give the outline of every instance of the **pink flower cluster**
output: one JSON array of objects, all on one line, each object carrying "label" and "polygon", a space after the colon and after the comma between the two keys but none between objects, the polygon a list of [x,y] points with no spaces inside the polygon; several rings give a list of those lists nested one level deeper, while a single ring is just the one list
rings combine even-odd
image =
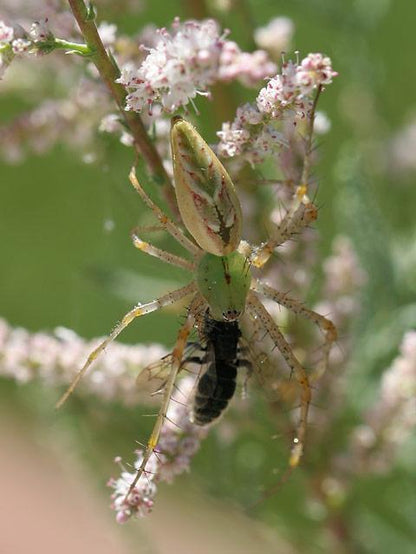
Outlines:
[{"label": "pink flower cluster", "polygon": [[244,159],[252,165],[259,163],[268,155],[280,149],[281,145],[286,144],[285,136],[272,125],[267,123],[263,115],[254,105],[247,103],[237,109],[236,116],[232,123],[227,122],[222,125],[222,130],[216,133],[220,140],[217,149],[217,153],[223,157],[234,157],[244,155]]},{"label": "pink flower cluster", "polygon": [[282,52],[288,51],[294,31],[294,25],[292,19],[282,16],[274,18],[268,22],[268,24],[255,30],[254,37],[256,44],[260,47],[272,53],[276,59],[282,54]]},{"label": "pink flower cluster", "polygon": [[257,50],[252,53],[242,52],[238,45],[234,42],[230,41],[224,41],[219,61],[218,74],[218,80],[227,82],[229,81],[238,80],[247,87],[252,87],[265,78],[275,73],[277,68],[274,62],[270,60],[266,51],[262,50]]},{"label": "pink flower cluster", "polygon": [[324,313],[331,314],[331,318],[338,330],[343,329],[344,325],[352,319],[360,311],[360,292],[367,281],[367,275],[360,265],[358,257],[355,251],[354,247],[349,238],[343,235],[337,235],[333,241],[332,246],[332,253],[323,263],[324,283],[322,297],[325,299],[313,308],[320,313]]},{"label": "pink flower cluster", "polygon": [[98,86],[90,79],[74,80],[73,87],[64,98],[48,99],[34,107],[31,111],[25,112],[13,119],[7,124],[0,126],[0,156],[10,163],[20,162],[29,151],[38,155],[44,153],[50,149],[58,142],[65,144],[69,149],[73,149],[78,152],[90,152],[94,153],[97,149],[96,144],[96,129],[101,119],[111,108],[108,96],[103,88]]},{"label": "pink flower cluster", "polygon": [[27,33],[19,24],[13,28],[8,26],[0,19],[0,79],[2,78],[6,69],[13,59],[15,55],[19,55],[27,53],[37,53],[40,45],[54,39],[53,35],[49,29],[47,19],[34,22]]},{"label": "pink flower cluster", "polygon": [[[195,377],[187,376],[179,384],[171,399],[167,415],[162,427],[157,447],[150,457],[145,469],[133,490],[129,494],[129,488],[135,477],[136,472],[129,472],[122,466],[121,476],[117,479],[110,478],[108,485],[115,490],[112,495],[112,507],[117,513],[116,520],[122,524],[132,517],[143,517],[149,514],[152,510],[157,489],[157,483],[162,482],[171,483],[176,476],[189,470],[192,458],[199,449],[201,439],[205,438],[208,431],[207,428],[193,424],[190,419],[190,411],[189,398],[192,394],[195,384]],[[138,450],[134,467],[137,471],[143,460],[143,450]]]},{"label": "pink flower cluster", "polygon": [[10,64],[14,56],[12,45],[14,38],[14,31],[12,27],[7,26],[4,22],[0,20],[0,79],[2,78],[7,68]]},{"label": "pink flower cluster", "polygon": [[136,451],[137,458],[134,464],[134,471],[130,472],[122,465],[121,458],[118,457],[114,460],[119,464],[122,471],[119,479],[110,478],[107,485],[115,490],[111,495],[112,501],[112,508],[117,512],[116,521],[123,524],[133,517],[139,518],[144,517],[150,514],[153,508],[157,487],[154,481],[157,473],[158,461],[156,454],[152,454],[146,466],[146,470],[141,476],[133,490],[129,493],[130,486],[134,479],[137,471],[141,465],[143,460],[143,450]]},{"label": "pink flower cluster", "polygon": [[129,93],[126,100],[126,110],[141,111],[146,108],[151,112],[154,104],[161,104],[165,112],[173,112],[179,107],[187,105],[198,94],[208,95],[208,87],[218,80],[230,81],[237,78],[249,83],[256,82],[274,73],[276,67],[262,50],[251,54],[243,53],[234,42],[226,41],[220,33],[217,23],[213,20],[207,20],[200,22],[189,20],[182,24],[177,17],[173,23],[171,33],[166,29],[158,30],[159,40],[155,46],[150,48],[147,56],[138,68],[130,62],[123,67],[119,82],[124,85]]},{"label": "pink flower cluster", "polygon": [[354,432],[352,438],[353,459],[358,463],[358,470],[382,473],[389,471],[400,448],[414,432],[416,427],[416,331],[412,330],[405,333],[400,346],[400,353],[392,362],[391,366],[383,373],[379,395],[377,400],[373,407],[364,418],[365,423],[357,427]]},{"label": "pink flower cluster", "polygon": [[264,160],[265,156],[279,150],[281,146],[287,143],[284,133],[277,130],[275,126],[276,122],[281,122],[296,118],[305,118],[312,106],[314,94],[318,88],[331,83],[333,78],[337,74],[332,68],[330,59],[321,53],[310,54],[299,63],[285,62],[282,66],[281,73],[270,79],[266,87],[262,88],[257,97],[255,105],[248,104],[238,109],[234,121],[224,123],[221,130],[217,134],[220,139],[218,146],[218,154],[224,157],[232,157],[243,155],[247,161],[253,165]]},{"label": "pink flower cluster", "polygon": [[312,95],[317,88],[331,83],[333,77],[338,74],[334,71],[333,72],[330,58],[318,53],[310,54],[298,64],[295,64],[291,61],[283,63],[281,73],[269,81],[266,87],[261,90],[257,98],[257,104],[259,111],[266,114],[270,114],[274,118],[279,118],[286,109],[292,109],[302,116],[311,107]]},{"label": "pink flower cluster", "polygon": [[[72,380],[76,371],[81,367],[90,353],[102,339],[84,340],[73,331],[65,328],[58,328],[52,333],[32,333],[22,328],[13,328],[4,320],[0,318],[0,376],[12,379],[20,383],[26,383],[36,379],[45,386],[54,387],[66,385]],[[132,346],[114,342],[96,363],[92,371],[87,374],[78,390],[81,394],[86,392],[107,400],[118,400],[128,404],[137,403],[138,392],[134,385],[134,379],[141,370],[155,360],[166,354],[165,348],[157,344]]]},{"label": "pink flower cluster", "polygon": [[14,37],[14,32],[12,27],[7,26],[4,22],[0,20],[0,46],[3,46],[4,44],[11,43]]}]

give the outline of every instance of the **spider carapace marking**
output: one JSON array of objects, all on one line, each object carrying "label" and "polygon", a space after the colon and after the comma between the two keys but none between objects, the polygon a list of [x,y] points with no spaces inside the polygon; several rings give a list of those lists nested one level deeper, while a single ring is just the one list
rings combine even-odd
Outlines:
[{"label": "spider carapace marking", "polygon": [[208,362],[208,367],[198,381],[192,413],[193,423],[200,425],[206,425],[212,422],[220,416],[228,405],[230,400],[234,394],[236,387],[237,370],[239,362],[238,357],[238,346],[241,332],[237,321],[228,322],[213,320],[206,311],[204,318],[202,335],[206,344],[206,354],[201,362]]}]

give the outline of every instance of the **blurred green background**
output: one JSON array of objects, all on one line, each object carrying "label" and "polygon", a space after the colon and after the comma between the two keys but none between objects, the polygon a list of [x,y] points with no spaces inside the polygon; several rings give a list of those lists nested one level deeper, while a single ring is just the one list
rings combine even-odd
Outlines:
[{"label": "blurred green background", "polygon": [[[332,123],[331,131],[320,140],[320,161],[315,173],[319,180],[318,203],[321,208],[317,225],[323,257],[328,254],[334,236],[341,233],[350,236],[369,278],[362,301],[362,312],[354,325],[355,341],[346,384],[350,398],[348,419],[353,421],[375,395],[379,376],[394,358],[404,332],[416,326],[416,242],[416,162],[411,170],[398,170],[389,155],[392,138],[416,116],[416,66],[414,60],[416,4],[403,0],[342,0],[279,1],[255,0],[246,3],[247,12],[235,9],[225,14],[212,10],[243,50],[251,49],[246,17],[257,27],[276,16],[287,15],[295,23],[294,47],[302,53],[323,52],[330,56],[339,75],[321,98],[319,108],[327,113]],[[17,165],[0,165],[0,315],[12,325],[35,331],[65,326],[87,338],[106,334],[134,302],[149,300],[173,283],[183,283],[187,277],[134,250],[128,235],[145,211],[128,183],[128,171],[132,161],[131,151],[111,139],[101,138],[103,155],[98,163],[86,164],[59,144],[43,156],[29,156]],[[140,418],[136,411],[75,399],[58,418],[50,411],[56,393],[33,385],[19,386],[3,381],[2,404],[30,423],[31,432],[63,437],[87,461],[102,489],[114,455],[130,456]],[[390,553],[394,548],[402,554],[413,552],[416,536],[416,512],[414,458],[415,442],[403,450],[389,476],[358,479],[341,514],[350,536],[343,552]],[[195,461],[193,477],[203,490],[246,506],[252,498],[247,489],[259,486],[267,473],[263,460],[275,456],[278,447],[285,456],[285,445],[268,444],[267,421],[262,432],[261,417],[252,430],[227,449],[213,436],[205,442]],[[336,552],[328,539],[318,507],[307,503],[302,469],[257,513],[298,552]],[[166,27],[177,14],[183,19],[194,15],[188,2],[154,0],[134,15],[96,1],[101,20],[115,22],[122,33],[134,33],[147,22]],[[172,346],[178,325],[178,313],[154,313],[132,324],[120,340],[130,343],[159,341]],[[40,99],[6,94],[0,96],[2,123],[35,104]],[[212,108],[204,98],[197,103],[201,112],[197,125],[206,138],[213,141],[220,122],[214,120]],[[190,477],[183,476],[168,496],[190,488]],[[236,88],[236,102],[243,100],[243,92]],[[115,271],[123,285],[114,286]],[[156,273],[163,282],[151,279]]]}]

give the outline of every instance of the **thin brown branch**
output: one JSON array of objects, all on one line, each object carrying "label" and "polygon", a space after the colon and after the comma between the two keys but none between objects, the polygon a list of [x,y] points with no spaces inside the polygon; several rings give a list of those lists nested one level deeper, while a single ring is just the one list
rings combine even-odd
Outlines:
[{"label": "thin brown branch", "polygon": [[123,86],[115,81],[120,76],[120,72],[113,58],[109,56],[102,42],[97,29],[94,18],[91,13],[91,8],[88,8],[83,0],[68,0],[70,7],[88,47],[92,50],[91,58],[116,103],[123,118],[134,139],[134,145],[138,154],[144,158],[155,180],[163,185],[169,197],[169,191],[172,190],[170,180],[165,170],[161,159],[155,147],[147,133],[140,116],[136,113],[124,109],[125,104],[126,92]]}]

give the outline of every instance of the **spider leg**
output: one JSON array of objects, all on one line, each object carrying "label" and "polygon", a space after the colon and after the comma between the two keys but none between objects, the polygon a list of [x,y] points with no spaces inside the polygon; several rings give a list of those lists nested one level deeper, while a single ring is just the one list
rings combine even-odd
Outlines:
[{"label": "spider leg", "polygon": [[201,255],[201,250],[198,246],[185,236],[181,229],[179,229],[175,223],[170,219],[167,216],[151,199],[144,190],[138,181],[134,167],[132,167],[129,176],[130,181],[133,186],[147,206],[152,210],[163,227],[173,238],[187,250],[198,257]]},{"label": "spider leg", "polygon": [[80,371],[78,372],[68,388],[56,405],[56,408],[60,408],[74,390],[81,379],[92,363],[109,344],[136,318],[147,314],[157,310],[165,306],[172,304],[189,295],[196,292],[196,283],[193,281],[187,285],[150,302],[142,305],[137,306],[123,316],[122,320],[118,323],[104,341],[101,342],[90,354]]},{"label": "spider leg", "polygon": [[269,240],[254,249],[250,259],[251,263],[256,267],[261,268],[266,264],[276,248],[300,232],[311,223],[317,219],[317,210],[314,204],[310,202],[301,202],[292,213],[291,210],[286,213],[279,225],[274,227],[272,231]]},{"label": "spider leg", "polygon": [[179,267],[191,272],[195,272],[195,265],[191,262],[181,257],[171,253],[163,250],[141,239],[138,235],[139,228],[135,228],[132,232],[131,236],[134,246],[138,249],[169,264]]},{"label": "spider leg", "polygon": [[167,412],[169,404],[179,370],[181,369],[183,361],[183,354],[187,344],[187,340],[195,322],[195,316],[199,311],[205,302],[198,293],[191,302],[185,323],[180,328],[174,350],[172,353],[172,363],[170,372],[168,378],[164,387],[162,403],[154,426],[150,437],[147,443],[141,464],[137,471],[134,479],[130,486],[126,496],[126,501],[129,495],[134,489],[141,476],[146,473],[146,466],[158,443],[160,434]]},{"label": "spider leg", "polygon": [[313,203],[308,198],[308,186],[312,162],[311,157],[313,144],[312,143],[317,102],[323,87],[320,85],[317,90],[308,116],[307,131],[305,137],[305,148],[303,160],[303,165],[300,183],[296,188],[292,201],[292,205],[280,224],[272,233],[271,238],[258,249],[254,251],[252,262],[256,267],[262,267],[269,259],[275,248],[287,240],[317,218],[317,210]]},{"label": "spider leg", "polygon": [[291,347],[282,334],[275,323],[272,318],[254,292],[250,291],[247,300],[247,307],[249,312],[254,319],[259,320],[275,344],[293,373],[301,389],[300,400],[300,417],[297,430],[297,435],[294,439],[288,466],[292,468],[298,465],[303,452],[306,435],[308,411],[311,399],[311,389],[307,373],[295,356]]},{"label": "spider leg", "polygon": [[322,358],[317,367],[310,376],[310,381],[317,381],[323,376],[329,364],[329,355],[333,344],[337,338],[337,332],[335,326],[330,320],[319,314],[303,306],[299,301],[289,297],[287,294],[278,291],[256,279],[252,279],[251,289],[276,302],[294,313],[303,317],[315,323],[324,335],[325,339],[322,349],[323,353]]}]

